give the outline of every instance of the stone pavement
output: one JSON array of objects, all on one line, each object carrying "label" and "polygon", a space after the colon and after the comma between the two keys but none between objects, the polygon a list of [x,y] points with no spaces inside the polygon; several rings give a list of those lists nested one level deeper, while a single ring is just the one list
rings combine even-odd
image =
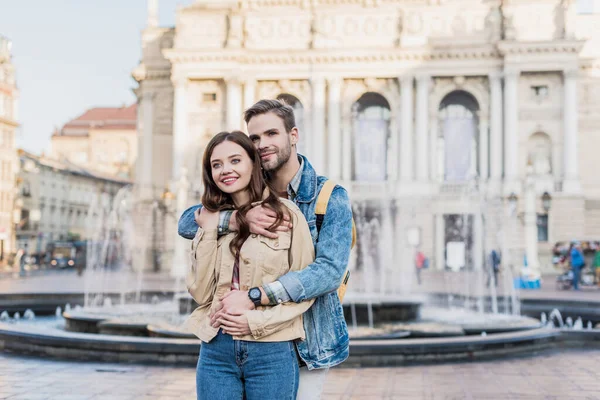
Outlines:
[{"label": "stone pavement", "polygon": [[[545,353],[536,357],[511,359],[498,361],[369,369],[335,368],[329,374],[323,400],[374,400],[378,399],[419,400],[456,400],[463,399],[480,400],[507,399],[536,400],[567,400],[600,399],[600,350],[574,350],[561,353]],[[120,364],[82,363],[28,358],[0,353],[0,399],[19,400],[158,400],[195,399],[195,381],[193,368],[162,367]]]}]

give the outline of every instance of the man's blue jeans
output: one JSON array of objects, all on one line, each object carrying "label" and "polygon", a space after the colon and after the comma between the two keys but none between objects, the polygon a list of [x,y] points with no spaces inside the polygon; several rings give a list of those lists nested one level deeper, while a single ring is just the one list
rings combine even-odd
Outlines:
[{"label": "man's blue jeans", "polygon": [[220,332],[210,343],[202,343],[197,368],[196,380],[197,388],[197,399],[224,400],[241,400],[244,396],[248,400],[262,400],[271,399],[292,400],[296,399],[298,389],[299,371],[298,363],[293,341],[279,342],[255,342],[234,340],[231,336]]}]

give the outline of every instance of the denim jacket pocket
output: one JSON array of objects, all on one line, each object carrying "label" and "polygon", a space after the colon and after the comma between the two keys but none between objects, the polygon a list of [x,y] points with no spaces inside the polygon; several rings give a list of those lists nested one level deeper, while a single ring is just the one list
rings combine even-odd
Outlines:
[{"label": "denim jacket pocket", "polygon": [[291,244],[291,234],[288,232],[278,232],[279,237],[274,239],[261,236],[259,238],[260,242],[264,245],[263,249],[264,255],[262,266],[265,272],[269,275],[276,277],[280,276],[284,267],[289,267],[288,262],[289,251]]}]

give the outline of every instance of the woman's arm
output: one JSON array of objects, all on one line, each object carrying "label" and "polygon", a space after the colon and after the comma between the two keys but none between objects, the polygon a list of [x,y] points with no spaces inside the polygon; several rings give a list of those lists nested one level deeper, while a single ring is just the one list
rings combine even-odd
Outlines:
[{"label": "woman's arm", "polygon": [[[285,328],[291,324],[293,320],[308,310],[315,300],[311,300],[295,303],[290,302],[267,308],[266,310],[251,310],[246,312],[246,315],[251,333],[256,340]],[[304,217],[297,208],[290,209],[293,226],[291,234],[291,245],[289,251],[290,271],[300,271],[314,261],[314,248],[308,225]]]},{"label": "woman's arm", "polygon": [[211,303],[215,292],[216,284],[217,241],[218,236],[216,227],[218,222],[218,213],[212,213],[202,208],[201,215],[205,229],[199,227],[192,242],[192,247],[190,255],[190,268],[186,277],[186,285],[190,294],[201,307]]}]

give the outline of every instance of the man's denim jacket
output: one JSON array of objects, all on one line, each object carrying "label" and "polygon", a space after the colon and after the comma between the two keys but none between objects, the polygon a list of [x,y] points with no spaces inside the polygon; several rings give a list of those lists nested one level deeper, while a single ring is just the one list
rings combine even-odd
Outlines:
[{"label": "man's denim jacket", "polygon": [[[298,353],[310,369],[332,367],[345,361],[349,354],[349,337],[341,303],[338,298],[337,291],[349,261],[352,237],[352,213],[350,201],[346,190],[340,186],[335,187],[329,201],[326,214],[317,240],[317,234],[315,210],[318,193],[327,178],[318,175],[305,157],[304,166],[300,186],[294,200],[306,218],[309,226],[316,252],[316,260],[302,271],[290,272],[278,279],[287,291],[293,301],[298,302],[308,299],[316,298],[315,303],[303,316],[306,340],[297,342]],[[191,240],[195,235],[198,227],[194,219],[194,211],[201,206],[197,205],[185,210],[179,221],[178,231],[180,236]]]}]

